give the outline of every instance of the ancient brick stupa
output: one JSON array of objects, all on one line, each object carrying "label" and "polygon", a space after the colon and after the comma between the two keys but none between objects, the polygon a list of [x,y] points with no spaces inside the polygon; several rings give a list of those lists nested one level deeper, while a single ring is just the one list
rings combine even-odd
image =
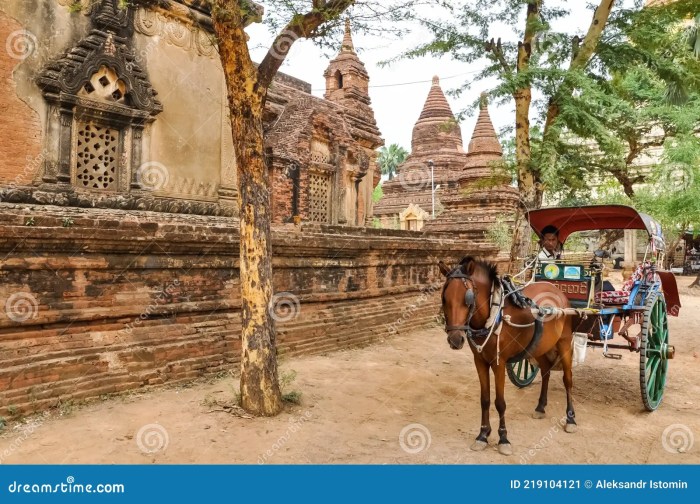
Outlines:
[{"label": "ancient brick stupa", "polygon": [[512,186],[510,175],[502,170],[502,150],[489,115],[486,95],[482,94],[480,102],[480,113],[471,139],[463,168],[456,176],[449,190],[441,196],[441,203],[444,209],[435,219],[425,223],[425,230],[431,232],[441,232],[467,239],[472,243],[488,241],[487,230],[499,220],[507,224],[511,224],[518,200],[518,190]]},{"label": "ancient brick stupa", "polygon": [[[413,129],[411,154],[403,164],[398,167],[397,174],[393,180],[385,182],[382,187],[384,196],[375,207],[374,214],[382,223],[383,227],[399,227],[403,229],[420,230],[425,222],[432,217],[432,187],[440,187],[436,191],[436,208],[439,208],[440,195],[444,194],[461,172],[467,160],[467,154],[464,152],[460,128],[440,86],[439,78],[435,76],[431,88],[421,114]],[[433,164],[433,179],[431,180],[430,160]]]}]

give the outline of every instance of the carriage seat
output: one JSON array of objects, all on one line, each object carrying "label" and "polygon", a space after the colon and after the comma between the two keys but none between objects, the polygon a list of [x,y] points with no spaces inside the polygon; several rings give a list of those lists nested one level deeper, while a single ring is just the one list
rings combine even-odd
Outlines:
[{"label": "carriage seat", "polygon": [[651,263],[647,261],[643,263],[640,263],[627,281],[623,285],[622,290],[604,291],[595,293],[594,300],[597,303],[601,303],[605,305],[623,305],[628,304],[631,291],[635,282],[641,280],[646,277],[648,281],[653,281],[653,274],[651,271]]}]

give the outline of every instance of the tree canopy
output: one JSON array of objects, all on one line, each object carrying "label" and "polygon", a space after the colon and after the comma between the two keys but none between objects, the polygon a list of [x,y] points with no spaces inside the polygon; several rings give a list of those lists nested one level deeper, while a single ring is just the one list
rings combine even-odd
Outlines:
[{"label": "tree canopy", "polygon": [[[645,181],[647,175],[636,170],[640,160],[654,147],[667,146],[676,151],[671,156],[686,163],[692,158],[692,135],[697,129],[697,94],[700,68],[687,44],[697,45],[697,29],[689,35],[680,22],[695,17],[698,8],[696,0],[681,0],[668,4],[642,8],[641,2],[602,0],[593,5],[589,20],[584,26],[572,30],[567,2],[534,0],[452,1],[447,14],[439,12],[421,22],[433,32],[433,39],[403,55],[410,58],[425,55],[448,55],[456,61],[481,64],[481,72],[456,91],[463,92],[478,82],[496,82],[488,94],[499,103],[515,103],[513,158],[523,209],[541,207],[545,190],[573,190],[571,197],[586,191],[585,181],[615,179],[630,197],[634,194],[634,184]],[[522,249],[528,231],[521,221],[516,228],[519,234],[514,241],[513,255]]]}]

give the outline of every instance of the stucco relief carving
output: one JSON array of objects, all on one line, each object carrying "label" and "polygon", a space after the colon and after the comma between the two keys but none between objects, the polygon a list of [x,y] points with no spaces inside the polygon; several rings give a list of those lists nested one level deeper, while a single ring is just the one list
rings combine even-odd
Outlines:
[{"label": "stucco relief carving", "polygon": [[134,25],[137,32],[153,37],[157,36],[161,37],[170,44],[206,57],[214,57],[216,53],[210,34],[196,26],[182,19],[188,19],[189,11],[186,7],[178,4],[171,4],[172,8],[165,12],[140,8],[136,12]]},{"label": "stucco relief carving", "polygon": [[157,191],[157,194],[163,196],[175,196],[193,199],[216,200],[217,196],[218,184],[199,181],[192,178],[180,177],[173,177],[169,177],[167,185],[161,190]]}]

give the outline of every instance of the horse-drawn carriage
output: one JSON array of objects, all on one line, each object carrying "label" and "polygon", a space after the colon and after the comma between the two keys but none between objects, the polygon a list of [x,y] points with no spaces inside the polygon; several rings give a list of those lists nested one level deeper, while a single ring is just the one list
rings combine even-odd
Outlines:
[{"label": "horse-drawn carriage", "polygon": [[[603,253],[595,253],[589,262],[571,261],[564,259],[551,262],[535,262],[533,281],[553,283],[566,296],[572,307],[581,310],[581,315],[574,317],[573,325],[574,335],[582,345],[602,348],[602,356],[621,359],[621,355],[609,350],[626,349],[640,354],[640,368],[639,375],[643,405],[652,412],[660,405],[664,391],[669,360],[673,358],[675,348],[669,344],[668,315],[677,316],[680,306],[675,278],[672,273],[658,270],[663,261],[664,242],[661,226],[653,218],[621,204],[571,208],[547,208],[530,212],[528,217],[533,230],[540,236],[547,225],[557,227],[561,244],[574,232],[603,229],[645,230],[649,236],[644,259],[630,278],[620,290],[605,290],[603,279]],[[507,364],[508,377],[516,386],[523,387],[531,384],[540,369],[527,359]],[[639,334],[629,335],[635,326],[640,326]],[[615,336],[624,341],[617,344]]]},{"label": "horse-drawn carriage", "polygon": [[[650,217],[624,205],[599,206],[542,209],[530,212],[528,216],[532,228],[543,239],[548,227],[558,230],[558,240],[563,244],[572,233],[599,229],[645,230],[649,238],[644,259],[631,279],[619,291],[603,279],[603,254],[592,254],[589,260],[534,259],[522,273],[534,269],[529,280],[499,274],[496,265],[473,257],[466,257],[457,265],[450,267],[441,261],[438,266],[446,279],[442,291],[442,306],[448,343],[452,349],[459,350],[467,343],[473,354],[481,390],[481,421],[479,433],[470,449],[481,450],[486,449],[491,431],[489,416],[491,372],[495,379],[495,405],[499,415],[498,451],[506,456],[512,453],[505,422],[506,405],[504,387],[506,373],[520,388],[529,385],[541,369],[541,392],[533,414],[534,418],[545,419],[550,371],[561,368],[566,396],[566,413],[561,422],[566,432],[573,433],[577,428],[573,400],[573,365],[581,362],[586,346],[601,347],[604,357],[621,358],[610,350],[626,349],[640,354],[640,380],[643,404],[649,410],[656,410],[663,397],[669,360],[674,356],[674,348],[669,344],[668,315],[677,316],[680,306],[675,276],[657,269],[663,260],[664,242],[661,227]],[[639,334],[629,335],[636,326],[640,327]],[[625,340],[625,344],[615,343],[616,336]],[[582,346],[584,352],[577,354],[576,350]],[[550,236],[543,242],[551,243]]]}]

